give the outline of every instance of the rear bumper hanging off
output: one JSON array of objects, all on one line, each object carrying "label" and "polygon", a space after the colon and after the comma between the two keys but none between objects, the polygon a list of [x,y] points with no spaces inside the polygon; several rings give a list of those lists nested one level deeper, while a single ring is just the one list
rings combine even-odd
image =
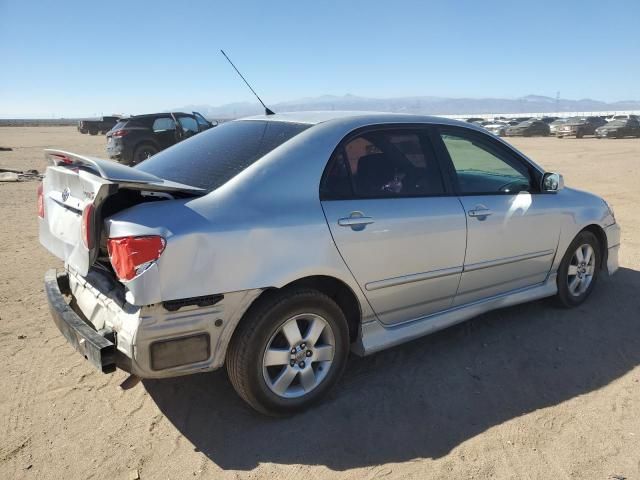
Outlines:
[{"label": "rear bumper hanging off", "polygon": [[67,272],[58,274],[57,270],[53,269],[46,272],[45,277],[45,288],[52,317],[59,330],[71,345],[98,369],[105,373],[115,372],[116,367],[116,347],[114,343],[100,334],[89,325],[65,302],[64,294],[70,294],[69,280]]}]

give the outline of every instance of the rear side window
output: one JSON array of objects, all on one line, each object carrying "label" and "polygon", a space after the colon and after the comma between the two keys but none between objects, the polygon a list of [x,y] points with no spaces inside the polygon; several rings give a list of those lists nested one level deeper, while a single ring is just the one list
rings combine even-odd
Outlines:
[{"label": "rear side window", "polygon": [[203,132],[171,147],[157,154],[135,167],[141,170],[165,179],[209,190],[214,190],[225,183],[259,159],[274,149],[308,128],[310,125],[285,122],[247,120],[229,122]]},{"label": "rear side window", "polygon": [[336,150],[325,175],[321,189],[322,199],[342,199],[352,196],[359,198],[380,198],[442,195],[445,191],[437,161],[423,132],[419,130],[390,129],[367,132],[349,140]]}]

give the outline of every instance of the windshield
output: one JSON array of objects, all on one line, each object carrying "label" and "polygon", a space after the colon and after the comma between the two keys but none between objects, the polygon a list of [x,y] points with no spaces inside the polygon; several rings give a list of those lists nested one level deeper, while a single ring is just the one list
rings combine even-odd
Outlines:
[{"label": "windshield", "polygon": [[554,121],[549,125],[559,125],[567,122],[567,119],[559,119]]},{"label": "windshield", "polygon": [[141,170],[165,179],[205,189],[211,191],[221,186],[263,156],[306,129],[311,125],[283,122],[250,120],[229,122],[196,135],[157,154],[135,167]]},{"label": "windshield", "polygon": [[610,127],[626,126],[627,122],[626,120],[614,120],[612,121],[607,123],[605,126]]},{"label": "windshield", "polygon": [[529,126],[533,124],[533,121],[525,121],[520,123],[516,126],[521,127],[525,127]]}]

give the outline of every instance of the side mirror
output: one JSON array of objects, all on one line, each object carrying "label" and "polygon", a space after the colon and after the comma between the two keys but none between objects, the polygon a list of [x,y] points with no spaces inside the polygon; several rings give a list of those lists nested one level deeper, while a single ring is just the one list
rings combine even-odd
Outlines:
[{"label": "side mirror", "polygon": [[558,192],[564,188],[564,180],[561,174],[550,172],[548,172],[543,175],[542,182],[542,192]]}]

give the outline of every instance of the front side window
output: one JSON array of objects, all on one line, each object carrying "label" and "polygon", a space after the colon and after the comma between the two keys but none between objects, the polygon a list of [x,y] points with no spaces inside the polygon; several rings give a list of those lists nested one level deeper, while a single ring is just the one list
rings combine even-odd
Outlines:
[{"label": "front side window", "polygon": [[516,194],[522,191],[533,191],[534,182],[527,166],[513,157],[509,152],[476,134],[464,132],[443,130],[440,135],[451,159],[456,174],[458,187],[461,194]]},{"label": "front side window", "polygon": [[442,195],[445,191],[437,160],[426,145],[427,139],[421,130],[390,129],[367,132],[349,140],[337,149],[330,162],[321,189],[323,198],[328,199],[346,198],[351,195],[360,198],[404,197]]},{"label": "front side window", "polygon": [[200,114],[196,112],[194,112],[194,117],[195,115],[198,125],[199,125],[203,127],[209,127],[210,125],[208,121]]},{"label": "front side window", "polygon": [[181,116],[177,118],[180,125],[185,132],[193,134],[198,132],[198,125],[195,119],[191,117],[187,116]]},{"label": "front side window", "polygon": [[169,117],[162,117],[154,120],[152,128],[154,132],[158,132],[170,130],[175,130],[176,126],[174,120]]}]

